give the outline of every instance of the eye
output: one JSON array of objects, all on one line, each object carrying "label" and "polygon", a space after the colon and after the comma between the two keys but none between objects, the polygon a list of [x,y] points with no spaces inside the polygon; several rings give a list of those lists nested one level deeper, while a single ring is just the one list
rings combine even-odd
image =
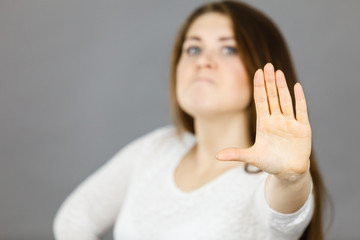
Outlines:
[{"label": "eye", "polygon": [[237,53],[237,49],[234,47],[227,46],[222,49],[223,53],[227,54],[228,55],[236,54]]},{"label": "eye", "polygon": [[196,55],[200,53],[200,48],[195,46],[190,46],[192,47],[188,47],[186,50],[187,54],[192,55],[190,56]]}]

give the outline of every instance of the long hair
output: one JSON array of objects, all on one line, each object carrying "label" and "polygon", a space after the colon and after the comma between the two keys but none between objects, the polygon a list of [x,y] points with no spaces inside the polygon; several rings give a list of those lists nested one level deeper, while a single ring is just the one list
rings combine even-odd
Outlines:
[{"label": "long hair", "polygon": [[[170,102],[173,121],[179,136],[184,132],[189,132],[195,134],[194,129],[194,119],[182,110],[176,98],[176,68],[180,58],[183,44],[188,30],[192,23],[200,16],[206,13],[219,13],[228,17],[232,23],[233,32],[237,44],[239,56],[243,62],[249,77],[254,76],[256,70],[263,67],[266,63],[271,62],[275,69],[280,69],[284,72],[288,86],[293,86],[297,81],[297,79],[288,48],[285,41],[276,25],[269,18],[259,11],[243,3],[232,1],[223,1],[221,2],[208,3],[197,8],[186,20],[178,33],[172,53],[170,79]],[[316,161],[313,149],[310,158],[310,170],[313,182],[315,197],[315,209],[310,223],[305,230],[301,239],[314,240],[324,240],[322,224],[322,214],[326,192]],[[255,142],[256,128],[256,113],[254,100],[252,100],[248,107],[249,113],[249,126],[253,143]],[[289,87],[293,103],[295,102],[293,88]]]}]

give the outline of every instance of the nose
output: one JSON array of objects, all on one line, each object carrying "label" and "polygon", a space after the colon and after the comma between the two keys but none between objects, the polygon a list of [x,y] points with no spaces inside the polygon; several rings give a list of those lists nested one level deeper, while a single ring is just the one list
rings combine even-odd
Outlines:
[{"label": "nose", "polygon": [[216,62],[213,55],[211,53],[207,52],[203,52],[198,56],[196,64],[198,68],[215,68],[216,66]]}]

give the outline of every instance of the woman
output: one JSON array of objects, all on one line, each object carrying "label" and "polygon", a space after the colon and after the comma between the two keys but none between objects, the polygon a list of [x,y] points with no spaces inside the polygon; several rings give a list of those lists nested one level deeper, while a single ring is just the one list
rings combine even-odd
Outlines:
[{"label": "woman", "polygon": [[[275,25],[261,13],[244,4],[230,1],[202,5],[191,14],[180,30],[173,52],[170,86],[174,125],[157,129],[127,145],[106,164],[87,179],[66,199],[55,218],[54,232],[57,239],[97,239],[115,223],[114,232],[115,239],[323,239],[321,223],[321,210],[323,186],[311,149],[311,132],[303,89],[297,81],[284,40]],[[295,101],[290,95],[294,86]]]}]

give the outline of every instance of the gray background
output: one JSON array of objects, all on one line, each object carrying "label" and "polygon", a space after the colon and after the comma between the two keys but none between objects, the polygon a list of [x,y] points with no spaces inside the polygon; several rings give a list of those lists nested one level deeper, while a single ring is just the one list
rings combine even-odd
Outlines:
[{"label": "gray background", "polygon": [[[194,7],[205,1],[47,1],[22,1],[0,0],[0,239],[52,239],[52,220],[59,206],[68,194],[86,177],[110,158],[129,141],[171,121],[168,103],[168,81],[170,53],[175,34],[182,22]],[[326,239],[360,239],[360,174],[359,152],[360,129],[357,125],[360,115],[358,93],[360,89],[359,67],[360,59],[360,1],[288,1],[284,0],[268,1],[247,1],[267,13],[281,28],[289,44],[300,80],[303,84],[308,102],[309,114],[313,132],[313,143],[325,181],[335,204],[335,219]],[[112,239],[110,232],[104,239]]]}]

